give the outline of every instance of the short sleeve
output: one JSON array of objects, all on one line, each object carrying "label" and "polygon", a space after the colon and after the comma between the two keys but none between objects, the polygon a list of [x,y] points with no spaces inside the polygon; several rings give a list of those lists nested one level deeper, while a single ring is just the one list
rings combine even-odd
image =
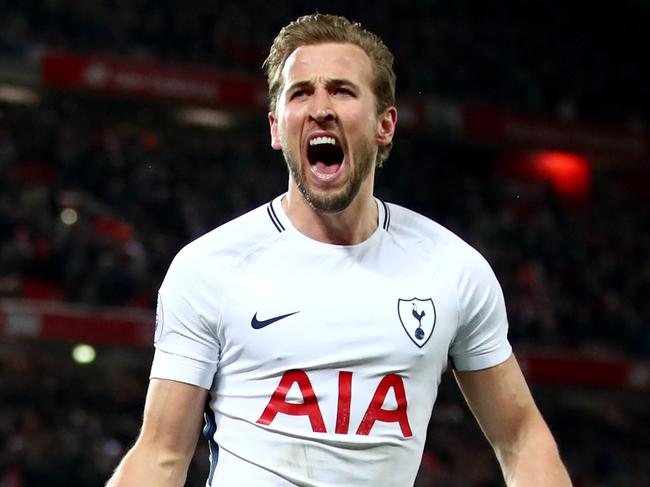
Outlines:
[{"label": "short sleeve", "polygon": [[158,293],[154,341],[155,351],[150,378],[168,379],[200,386],[206,389],[210,388],[217,369],[220,352],[220,346],[215,328],[218,322],[218,301],[219,293],[218,284],[205,278],[205,263],[199,266],[201,259],[192,255],[191,248],[186,247],[176,256],[169,269]]},{"label": "short sleeve", "polygon": [[485,259],[477,251],[472,251],[468,258],[463,260],[464,264],[457,283],[459,314],[459,320],[457,332],[450,349],[450,358],[455,369],[460,370],[480,370],[498,365],[510,357],[512,350],[507,338],[508,324],[503,292],[493,271]]}]

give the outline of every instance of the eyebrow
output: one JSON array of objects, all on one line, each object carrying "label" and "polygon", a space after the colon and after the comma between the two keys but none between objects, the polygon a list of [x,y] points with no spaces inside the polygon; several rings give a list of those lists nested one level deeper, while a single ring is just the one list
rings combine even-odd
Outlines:
[{"label": "eyebrow", "polygon": [[[327,88],[337,87],[345,85],[352,87],[356,91],[360,90],[357,84],[349,80],[340,78],[330,78],[326,80],[325,84]],[[298,89],[302,89],[310,87],[314,84],[312,80],[301,80],[293,83],[288,86],[287,91],[288,92]]]}]

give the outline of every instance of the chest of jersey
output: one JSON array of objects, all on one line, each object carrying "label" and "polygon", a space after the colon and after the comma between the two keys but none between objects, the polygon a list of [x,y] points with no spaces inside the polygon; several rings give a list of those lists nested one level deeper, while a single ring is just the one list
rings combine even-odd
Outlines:
[{"label": "chest of jersey", "polygon": [[[418,414],[427,422],[458,319],[453,283],[447,282],[435,267],[406,255],[381,255],[341,248],[317,249],[297,255],[283,249],[275,249],[251,254],[234,272],[225,291],[220,329],[221,353],[217,377],[220,397],[250,398],[239,403],[256,421],[278,421],[290,426],[326,432],[363,432],[363,422],[374,400],[378,411],[393,411],[408,403],[411,415]],[[274,396],[277,401],[275,408],[288,414],[270,414],[264,407]],[[389,430],[404,435],[408,430],[402,423],[390,426]],[[303,408],[311,399],[317,403],[318,411]],[[299,405],[294,415],[291,404]]]}]

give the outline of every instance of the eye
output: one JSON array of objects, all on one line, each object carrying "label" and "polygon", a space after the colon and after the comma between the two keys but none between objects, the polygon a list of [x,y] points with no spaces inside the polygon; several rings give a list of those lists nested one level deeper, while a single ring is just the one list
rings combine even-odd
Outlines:
[{"label": "eye", "polygon": [[307,95],[307,91],[302,89],[300,89],[291,93],[289,99],[292,100],[299,98],[305,97]]},{"label": "eye", "polygon": [[334,94],[336,95],[349,96],[353,96],[354,94],[352,90],[346,87],[338,87],[334,89]]}]

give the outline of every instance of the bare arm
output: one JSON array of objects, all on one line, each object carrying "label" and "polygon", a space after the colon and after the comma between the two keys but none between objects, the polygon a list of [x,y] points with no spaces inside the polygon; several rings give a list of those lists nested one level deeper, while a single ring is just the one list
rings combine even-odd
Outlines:
[{"label": "bare arm", "polygon": [[184,485],[188,467],[194,452],[201,427],[202,417],[207,396],[206,390],[196,386],[168,380],[151,379],[146,399],[142,429],[136,443],[125,456],[109,481],[106,487],[140,487],[153,486],[160,487]]},{"label": "bare arm", "polygon": [[499,366],[479,371],[456,371],[455,376],[469,406],[494,449],[508,486],[513,487],[566,487],[572,485],[567,472],[561,461],[556,444],[551,433],[534,402],[516,359],[512,356]]}]

